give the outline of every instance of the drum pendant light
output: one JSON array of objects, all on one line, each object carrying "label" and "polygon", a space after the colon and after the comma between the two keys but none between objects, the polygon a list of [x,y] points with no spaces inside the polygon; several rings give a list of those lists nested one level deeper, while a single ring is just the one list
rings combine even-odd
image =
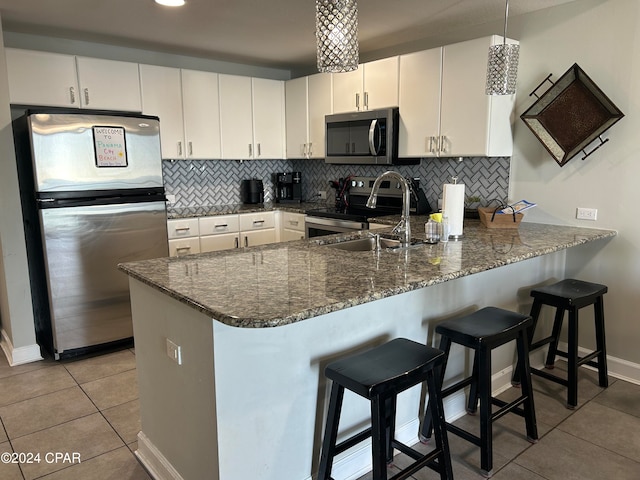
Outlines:
[{"label": "drum pendant light", "polygon": [[358,17],[357,0],[316,0],[316,30],[317,52],[317,64],[319,72],[349,72],[357,69],[359,61],[358,26]]},{"label": "drum pendant light", "polygon": [[506,44],[508,11],[509,1],[506,0],[504,24],[503,44],[494,45],[489,48],[486,84],[486,95],[511,95],[515,93],[519,55],[519,44]]}]

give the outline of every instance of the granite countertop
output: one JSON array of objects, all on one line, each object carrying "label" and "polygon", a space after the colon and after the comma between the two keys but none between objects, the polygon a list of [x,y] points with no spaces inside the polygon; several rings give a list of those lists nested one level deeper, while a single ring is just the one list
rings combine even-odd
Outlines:
[{"label": "granite countertop", "polygon": [[[268,245],[177,257],[155,259],[121,264],[119,268],[134,278],[228,325],[246,328],[278,327],[357,305],[433,285],[593,241],[616,236],[616,231],[536,224],[523,222],[518,229],[487,229],[477,220],[465,220],[463,240],[432,245],[424,244],[405,250],[370,252],[351,252],[323,245],[366,236],[366,231]],[[415,239],[423,235],[423,217],[414,217],[412,224]],[[393,225],[395,217],[376,220]]]},{"label": "granite countertop", "polygon": [[309,201],[300,203],[279,203],[269,202],[258,204],[245,204],[239,203],[235,204],[215,205],[208,205],[184,207],[167,207],[167,219],[193,218],[197,217],[221,215],[258,212],[278,210],[304,214],[306,210],[323,207],[326,206],[325,201],[310,202]]}]

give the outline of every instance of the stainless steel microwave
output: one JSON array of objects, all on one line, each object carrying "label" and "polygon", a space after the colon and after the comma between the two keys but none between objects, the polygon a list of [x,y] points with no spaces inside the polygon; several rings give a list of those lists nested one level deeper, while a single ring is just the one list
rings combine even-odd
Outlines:
[{"label": "stainless steel microwave", "polygon": [[374,110],[328,115],[325,118],[326,163],[341,164],[372,164],[385,165],[418,163],[420,159],[398,159],[399,108],[388,108],[386,109]]}]

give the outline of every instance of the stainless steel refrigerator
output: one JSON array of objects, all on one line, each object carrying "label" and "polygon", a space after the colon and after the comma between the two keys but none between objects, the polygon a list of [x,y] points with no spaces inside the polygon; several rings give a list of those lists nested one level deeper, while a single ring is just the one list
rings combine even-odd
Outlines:
[{"label": "stainless steel refrigerator", "polygon": [[29,110],[13,122],[36,329],[38,344],[57,359],[72,357],[98,350],[131,344],[133,334],[127,276],[117,269],[117,263],[168,256],[166,213],[159,135],[158,117],[105,112],[46,110]]}]

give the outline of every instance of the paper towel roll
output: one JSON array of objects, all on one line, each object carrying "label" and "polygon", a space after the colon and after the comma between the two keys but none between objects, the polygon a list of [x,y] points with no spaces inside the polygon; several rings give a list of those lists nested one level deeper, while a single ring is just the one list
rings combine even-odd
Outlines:
[{"label": "paper towel roll", "polygon": [[464,207],[465,197],[465,184],[444,184],[443,189],[443,217],[445,214],[448,218],[450,229],[450,237],[456,238],[462,236],[463,232]]}]

